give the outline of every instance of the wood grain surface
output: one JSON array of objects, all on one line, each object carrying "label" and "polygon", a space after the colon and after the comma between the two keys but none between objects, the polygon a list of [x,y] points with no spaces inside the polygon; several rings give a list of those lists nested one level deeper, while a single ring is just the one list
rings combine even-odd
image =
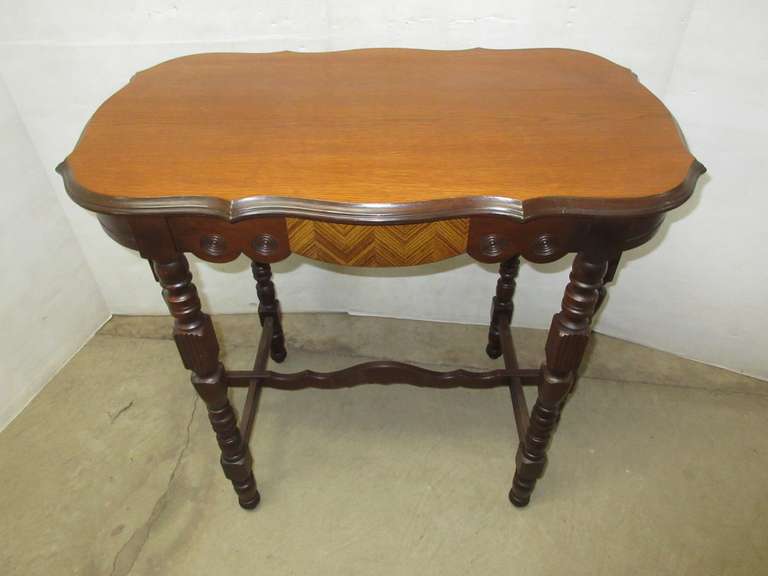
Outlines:
[{"label": "wood grain surface", "polygon": [[[221,451],[221,464],[244,509],[260,503],[248,443],[261,388],[347,387],[365,383],[405,383],[442,387],[510,385],[519,443],[510,501],[524,507],[547,466],[547,450],[586,349],[593,317],[605,298],[605,282],[612,280],[621,252],[647,241],[658,231],[665,212],[688,199],[704,167],[689,154],[671,114],[628,70],[592,54],[562,49],[437,51],[398,49],[371,49],[332,53],[206,54],[175,59],[141,73],[97,110],[73,152],[58,169],[73,200],[94,211],[110,237],[150,260],[174,321],[174,337],[195,388],[204,401]],[[487,354],[504,357],[505,370],[436,372],[396,362],[369,362],[334,372],[275,373],[265,369],[267,353],[278,363],[287,357],[280,310],[270,264],[296,253],[321,260],[355,266],[415,265],[442,259],[464,252],[480,262],[503,262],[491,313]],[[242,253],[252,259],[263,330],[253,371],[227,372],[221,363],[218,343],[211,319],[203,313],[184,252],[215,262],[232,261]],[[519,370],[509,327],[519,258],[547,263],[577,251],[559,313],[552,319],[542,368]],[[248,386],[241,433],[227,395],[228,386]],[[529,413],[521,386],[536,384],[539,396]]]},{"label": "wood grain surface", "polygon": [[[90,121],[62,169],[72,197],[92,209],[127,206],[121,213],[130,213],[133,199],[160,200],[152,204],[135,203],[136,209],[169,206],[209,206],[251,198],[287,199],[294,206],[304,201],[356,206],[359,213],[376,210],[378,205],[486,199],[510,205],[535,199],[564,198],[577,207],[580,201],[659,198],[681,186],[697,163],[687,150],[675,122],[665,106],[639,83],[631,71],[593,54],[563,49],[437,51],[402,49],[369,49],[326,53],[202,54],[174,59],[137,74],[130,83],[103,104]],[[273,213],[280,212],[279,201],[271,203]]]},{"label": "wood grain surface", "polygon": [[419,265],[441,260],[464,253],[467,246],[469,223],[467,219],[444,220],[436,222],[387,226],[342,224],[301,219],[287,218],[286,222],[291,252],[325,262],[351,266],[386,267]]}]

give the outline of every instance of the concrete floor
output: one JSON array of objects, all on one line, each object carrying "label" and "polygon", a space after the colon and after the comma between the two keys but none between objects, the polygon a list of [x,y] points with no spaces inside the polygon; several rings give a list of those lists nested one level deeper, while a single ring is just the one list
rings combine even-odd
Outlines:
[{"label": "concrete floor", "polygon": [[[512,478],[516,440],[508,391],[431,390],[405,386],[365,386],[339,391],[264,392],[251,444],[262,502],[255,512],[242,511],[218,465],[218,450],[201,401],[197,401],[169,334],[169,318],[115,318],[109,322],[0,436],[0,574],[322,575],[609,574],[768,575],[768,384],[610,338],[597,336],[576,394],[568,405],[550,453],[550,465],[527,510],[514,509],[505,498]],[[485,328],[329,315],[287,315],[288,359],[279,370],[334,369],[372,358],[391,358],[447,368],[500,366],[484,357]],[[229,368],[248,369],[254,354],[259,322],[252,316],[228,316],[215,319]],[[515,330],[522,366],[536,367],[545,335],[539,330]],[[242,406],[244,392],[232,393],[234,406]]]}]

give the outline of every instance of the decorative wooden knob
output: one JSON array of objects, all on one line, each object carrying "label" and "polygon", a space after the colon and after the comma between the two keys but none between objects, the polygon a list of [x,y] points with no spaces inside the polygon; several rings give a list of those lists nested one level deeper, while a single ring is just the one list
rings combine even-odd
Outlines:
[{"label": "decorative wooden knob", "polygon": [[494,234],[488,234],[483,240],[483,247],[481,251],[482,255],[492,258],[498,257],[502,254],[507,243],[507,240]]},{"label": "decorative wooden knob", "polygon": [[201,237],[200,242],[200,246],[203,251],[211,256],[218,257],[224,255],[226,252],[228,247],[227,242],[224,237],[219,234],[211,233],[213,234],[207,234]]},{"label": "decorative wooden knob", "polygon": [[277,251],[279,244],[278,240],[270,234],[264,233],[257,236],[251,243],[253,250],[260,255],[267,257],[273,255]]},{"label": "decorative wooden knob", "polygon": [[554,235],[547,233],[543,233],[537,236],[532,245],[532,251],[536,256],[544,258],[553,256],[559,250],[558,242]]}]

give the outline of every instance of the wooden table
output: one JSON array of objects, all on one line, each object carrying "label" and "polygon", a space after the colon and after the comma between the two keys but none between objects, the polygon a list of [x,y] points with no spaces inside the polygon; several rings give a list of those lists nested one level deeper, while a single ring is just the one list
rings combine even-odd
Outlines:
[{"label": "wooden table", "polygon": [[[689,153],[671,113],[628,70],[593,54],[563,49],[435,51],[396,49],[370,49],[329,53],[203,54],[174,59],[139,73],[95,112],[73,151],[58,168],[73,201],[96,213],[108,236],[148,259],[175,322],[173,332],[182,360],[207,408],[221,451],[221,463],[244,509],[259,503],[248,444],[261,389],[335,388],[367,383],[403,382],[422,386],[509,387],[520,441],[509,499],[517,506],[525,506],[547,463],[546,452],[584,353],[593,315],[599,309],[623,251],[645,243],[657,232],[665,213],[686,201],[705,168]],[[480,262],[500,263],[500,276],[492,304],[487,352],[493,359],[503,356],[504,368],[486,372],[436,372],[397,362],[370,362],[331,373],[279,373],[266,369],[268,358],[280,363],[286,356],[280,309],[269,265],[294,253],[327,262],[352,266],[398,266],[430,263],[466,252]],[[253,371],[227,371],[219,361],[219,346],[209,317],[202,311],[184,252],[212,262],[230,261],[243,253],[252,260],[263,329]],[[560,311],[553,318],[541,368],[519,369],[509,328],[520,256],[534,262],[551,262],[573,251],[576,255]],[[227,397],[228,387],[249,387],[239,426]],[[526,385],[538,386],[538,397],[529,415],[522,389]]]}]

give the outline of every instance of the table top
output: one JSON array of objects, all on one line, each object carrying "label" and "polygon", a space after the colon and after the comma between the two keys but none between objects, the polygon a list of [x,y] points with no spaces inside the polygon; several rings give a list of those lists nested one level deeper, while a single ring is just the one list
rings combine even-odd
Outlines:
[{"label": "table top", "polygon": [[324,53],[214,53],[180,57],[139,73],[95,112],[73,151],[59,167],[70,195],[87,209],[114,214],[163,213],[210,214],[233,220],[255,215],[276,214],[356,221],[403,222],[482,214],[504,214],[521,220],[548,214],[631,215],[664,211],[686,200],[704,169],[688,151],[674,118],[660,101],[639,83],[631,71],[594,54],[562,49],[433,51],[406,49],[367,49]]}]

